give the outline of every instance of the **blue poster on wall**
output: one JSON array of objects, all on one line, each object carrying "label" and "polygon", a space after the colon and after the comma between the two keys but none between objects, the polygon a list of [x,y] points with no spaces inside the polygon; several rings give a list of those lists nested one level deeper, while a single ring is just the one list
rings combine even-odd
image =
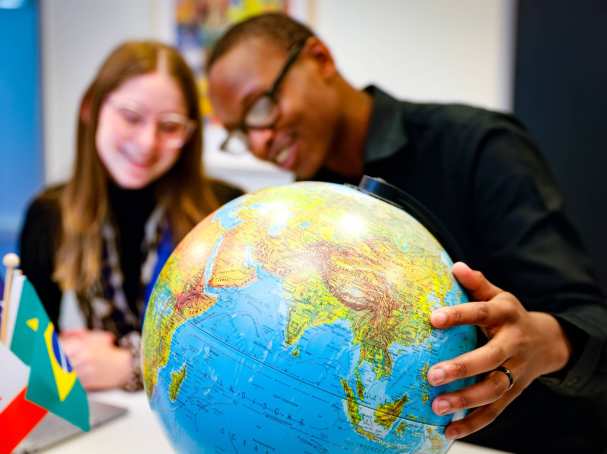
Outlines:
[{"label": "blue poster on wall", "polygon": [[0,257],[10,251],[16,251],[17,236],[27,203],[41,188],[43,184],[42,107],[39,22],[39,5],[37,0],[18,1],[0,0],[0,53],[2,60],[0,67],[0,97],[1,101],[0,114]]}]

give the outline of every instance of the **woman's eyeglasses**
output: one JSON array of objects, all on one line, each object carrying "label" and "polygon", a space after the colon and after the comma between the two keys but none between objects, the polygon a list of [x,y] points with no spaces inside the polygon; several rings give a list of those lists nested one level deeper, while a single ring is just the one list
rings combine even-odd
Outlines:
[{"label": "woman's eyeglasses", "polygon": [[169,148],[180,148],[187,141],[195,127],[196,122],[189,118],[177,113],[163,113],[156,116],[145,114],[129,103],[120,103],[119,101],[109,99],[108,102],[116,114],[119,120],[122,133],[127,137],[133,137],[139,133],[146,125],[150,121],[155,121],[157,128],[157,136],[161,146]]}]

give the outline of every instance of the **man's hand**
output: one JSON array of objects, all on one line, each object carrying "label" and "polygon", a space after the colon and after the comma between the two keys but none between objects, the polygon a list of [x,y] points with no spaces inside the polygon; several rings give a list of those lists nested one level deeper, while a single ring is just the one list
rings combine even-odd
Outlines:
[{"label": "man's hand", "polygon": [[115,337],[111,333],[103,331],[92,331],[84,330],[63,333],[60,338],[62,346],[82,384],[88,390],[94,390],[120,387],[128,381],[131,373],[131,355],[128,350],[117,347],[114,343]]},{"label": "man's hand", "polygon": [[[459,262],[453,266],[452,272],[461,285],[466,288],[471,298],[471,302],[434,311],[431,316],[431,322],[434,327],[443,329],[458,325],[478,325],[490,339],[485,345],[447,361],[436,364],[428,371],[428,379],[431,385],[441,385],[464,377],[480,376],[477,383],[455,392],[441,395],[434,399],[432,406],[435,413],[442,415],[462,409],[476,408],[463,419],[447,425],[446,434],[447,438],[460,438],[479,430],[490,423],[535,379],[541,375],[561,370],[567,363],[571,353],[570,344],[557,320],[551,314],[527,311],[515,296],[493,285],[478,271],[473,270],[463,263]],[[513,382],[511,387],[507,373],[494,370],[501,366],[511,371]]]}]

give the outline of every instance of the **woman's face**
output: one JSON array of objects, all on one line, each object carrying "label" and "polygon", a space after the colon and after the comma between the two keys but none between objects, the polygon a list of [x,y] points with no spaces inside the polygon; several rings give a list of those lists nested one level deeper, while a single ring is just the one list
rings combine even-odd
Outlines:
[{"label": "woman's face", "polygon": [[96,135],[96,146],[100,159],[115,182],[123,188],[134,189],[143,188],[166,173],[178,159],[182,147],[189,136],[195,124],[188,118],[184,97],[176,81],[170,76],[162,72],[155,72],[130,78],[108,95],[101,107]]}]

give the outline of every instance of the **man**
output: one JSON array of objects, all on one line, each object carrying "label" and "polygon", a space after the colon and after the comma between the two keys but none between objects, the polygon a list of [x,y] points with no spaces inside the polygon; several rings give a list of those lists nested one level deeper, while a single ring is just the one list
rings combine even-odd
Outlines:
[{"label": "man", "polygon": [[510,116],[459,105],[430,105],[397,101],[376,87],[356,90],[338,72],[329,49],[311,30],[286,16],[272,13],[254,17],[231,28],[217,43],[209,57],[207,67],[210,100],[217,116],[230,134],[221,148],[228,149],[241,140],[255,156],[293,172],[298,179],[357,183],[363,174],[380,177],[404,190],[432,211],[458,241],[468,265],[457,263],[452,272],[470,294],[472,303],[433,312],[430,322],[439,329],[465,323],[480,326],[489,341],[472,352],[432,366],[427,374],[430,384],[439,385],[464,377],[478,376],[477,383],[458,392],[441,395],[432,402],[434,412],[444,414],[464,408],[474,409],[465,419],[449,424],[446,436],[514,452],[602,452],[604,416],[601,400],[607,387],[605,342],[607,337],[607,307],[577,237],[561,211],[562,199],[548,170],[522,125]]}]

